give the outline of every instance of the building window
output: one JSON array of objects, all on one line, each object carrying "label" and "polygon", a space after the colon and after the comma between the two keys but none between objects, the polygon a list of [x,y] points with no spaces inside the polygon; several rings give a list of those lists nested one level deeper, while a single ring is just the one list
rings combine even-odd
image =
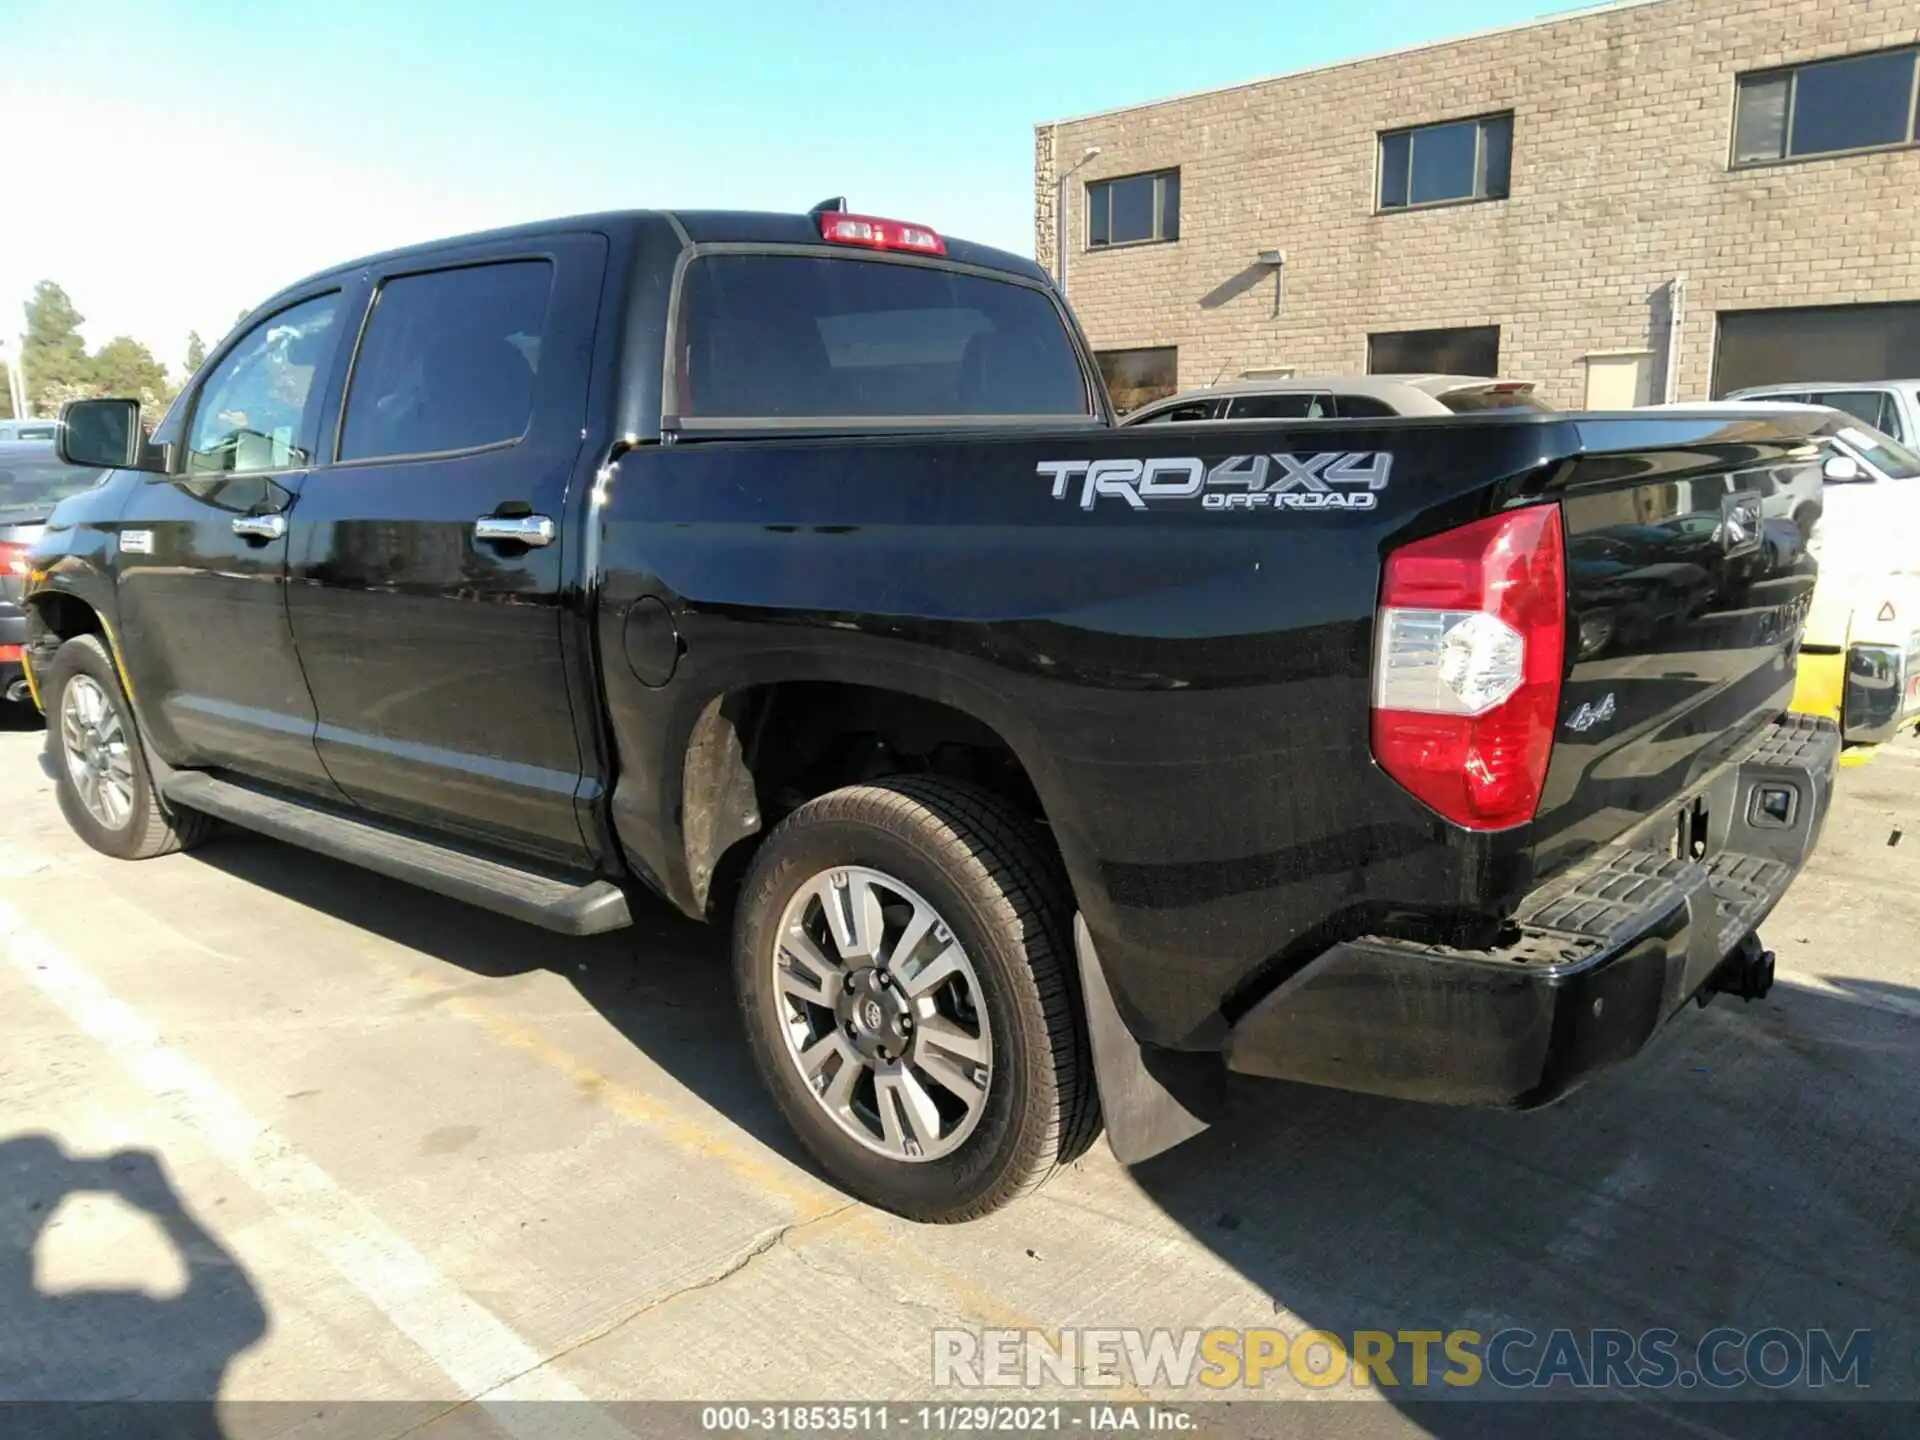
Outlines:
[{"label": "building window", "polygon": [[1372,374],[1442,374],[1497,377],[1500,333],[1498,325],[1374,333],[1368,337],[1368,372]]},{"label": "building window", "polygon": [[1147,348],[1096,352],[1095,358],[1116,412],[1123,414],[1177,392],[1177,347]]},{"label": "building window", "polygon": [[1911,144],[1915,138],[1916,49],[1905,49],[1860,55],[1739,77],[1732,163],[1737,167],[1805,157]]},{"label": "building window", "polygon": [[1180,171],[1171,170],[1087,183],[1089,249],[1131,244],[1173,241],[1179,239]]},{"label": "building window", "polygon": [[1509,113],[1383,133],[1379,137],[1379,210],[1394,210],[1430,205],[1506,198],[1509,190],[1513,116]]}]

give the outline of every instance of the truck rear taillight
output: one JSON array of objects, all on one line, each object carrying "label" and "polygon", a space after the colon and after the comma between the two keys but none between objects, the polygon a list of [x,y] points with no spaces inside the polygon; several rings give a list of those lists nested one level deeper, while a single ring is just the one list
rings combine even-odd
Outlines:
[{"label": "truck rear taillight", "polygon": [[23,578],[28,575],[30,567],[27,559],[29,546],[12,542],[0,542],[0,573]]},{"label": "truck rear taillight", "polygon": [[838,212],[823,212],[818,216],[822,240],[880,250],[899,251],[944,256],[946,249],[943,238],[928,227],[906,222]]},{"label": "truck rear taillight", "polygon": [[1372,747],[1378,765],[1409,792],[1453,823],[1476,831],[1506,828],[1532,820],[1541,796],[1556,725],[1565,642],[1566,567],[1559,507],[1544,504],[1495,516],[1408,545],[1387,556],[1376,634],[1373,680]]}]

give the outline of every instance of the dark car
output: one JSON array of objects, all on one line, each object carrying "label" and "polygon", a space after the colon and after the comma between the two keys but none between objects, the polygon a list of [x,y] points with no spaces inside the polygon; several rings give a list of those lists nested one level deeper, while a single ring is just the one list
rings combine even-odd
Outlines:
[{"label": "dark car", "polygon": [[[1699,520],[1706,597],[1739,573],[1766,472],[1820,466],[1816,412],[1775,416],[1487,414],[1116,427],[1094,358],[1052,280],[1029,259],[829,205],[809,214],[654,212],[592,216],[437,242],[336,267],[286,289],[225,340],[148,440],[131,401],[85,401],[62,416],[65,454],[117,467],[104,487],[63,503],[35,552],[31,652],[63,814],[89,845],[129,860],[184,847],[220,818],[575,935],[627,925],[645,892],[732,927],[735,977],[749,1049],[796,1134],[846,1190],[921,1220],[966,1220],[1031,1190],[1106,1127],[1124,1161],[1190,1135],[1225,1069],[1446,1103],[1535,1107],[1631,1055],[1696,996],[1764,993],[1772,972],[1755,932],[1807,858],[1824,817],[1840,742],[1832,726],[1784,715],[1810,562],[1756,576],[1741,603],[1673,604],[1673,569],[1653,549],[1600,576],[1575,567],[1586,538],[1623,522]],[[1652,605],[1665,622],[1580,653],[1586,615]]]},{"label": "dark car", "polygon": [[[30,699],[20,653],[26,637],[26,615],[20,603],[28,570],[27,555],[32,544],[40,538],[44,523],[60,500],[95,486],[104,478],[105,471],[68,465],[59,458],[53,438],[42,440],[0,440],[0,695],[15,703]],[[58,427],[48,422],[47,431],[52,436]]]}]

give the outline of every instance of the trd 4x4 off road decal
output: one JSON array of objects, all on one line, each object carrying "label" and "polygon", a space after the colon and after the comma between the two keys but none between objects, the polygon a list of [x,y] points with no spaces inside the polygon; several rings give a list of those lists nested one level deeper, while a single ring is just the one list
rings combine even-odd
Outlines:
[{"label": "trd 4x4 off road decal", "polygon": [[1101,498],[1117,500],[1137,511],[1163,506],[1229,511],[1276,508],[1301,511],[1374,509],[1378,492],[1387,486],[1392,462],[1389,452],[1323,452],[1314,454],[1233,455],[1210,465],[1198,457],[1117,458],[1039,462],[1036,473],[1050,479],[1052,497],[1063,501],[1076,491],[1080,508],[1091,511]]}]

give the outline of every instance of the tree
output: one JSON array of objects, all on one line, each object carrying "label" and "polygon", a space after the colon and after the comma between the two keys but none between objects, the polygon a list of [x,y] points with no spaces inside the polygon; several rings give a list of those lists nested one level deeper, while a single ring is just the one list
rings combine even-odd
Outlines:
[{"label": "tree", "polygon": [[48,409],[46,397],[50,391],[86,384],[91,380],[90,363],[79,328],[84,320],[62,288],[50,280],[37,283],[31,300],[24,306],[27,326],[22,358],[30,386],[29,409],[36,414],[54,413]]},{"label": "tree", "polygon": [[156,415],[172,397],[173,392],[165,369],[144,345],[127,336],[118,336],[104,344],[90,359],[87,381],[96,395],[135,398]]},{"label": "tree", "polygon": [[10,372],[4,362],[0,362],[0,417],[5,419],[22,418],[13,415],[12,404],[12,382]]},{"label": "tree", "polygon": [[190,330],[187,339],[185,358],[185,370],[189,377],[198,371],[206,357],[206,347],[197,332]]}]

